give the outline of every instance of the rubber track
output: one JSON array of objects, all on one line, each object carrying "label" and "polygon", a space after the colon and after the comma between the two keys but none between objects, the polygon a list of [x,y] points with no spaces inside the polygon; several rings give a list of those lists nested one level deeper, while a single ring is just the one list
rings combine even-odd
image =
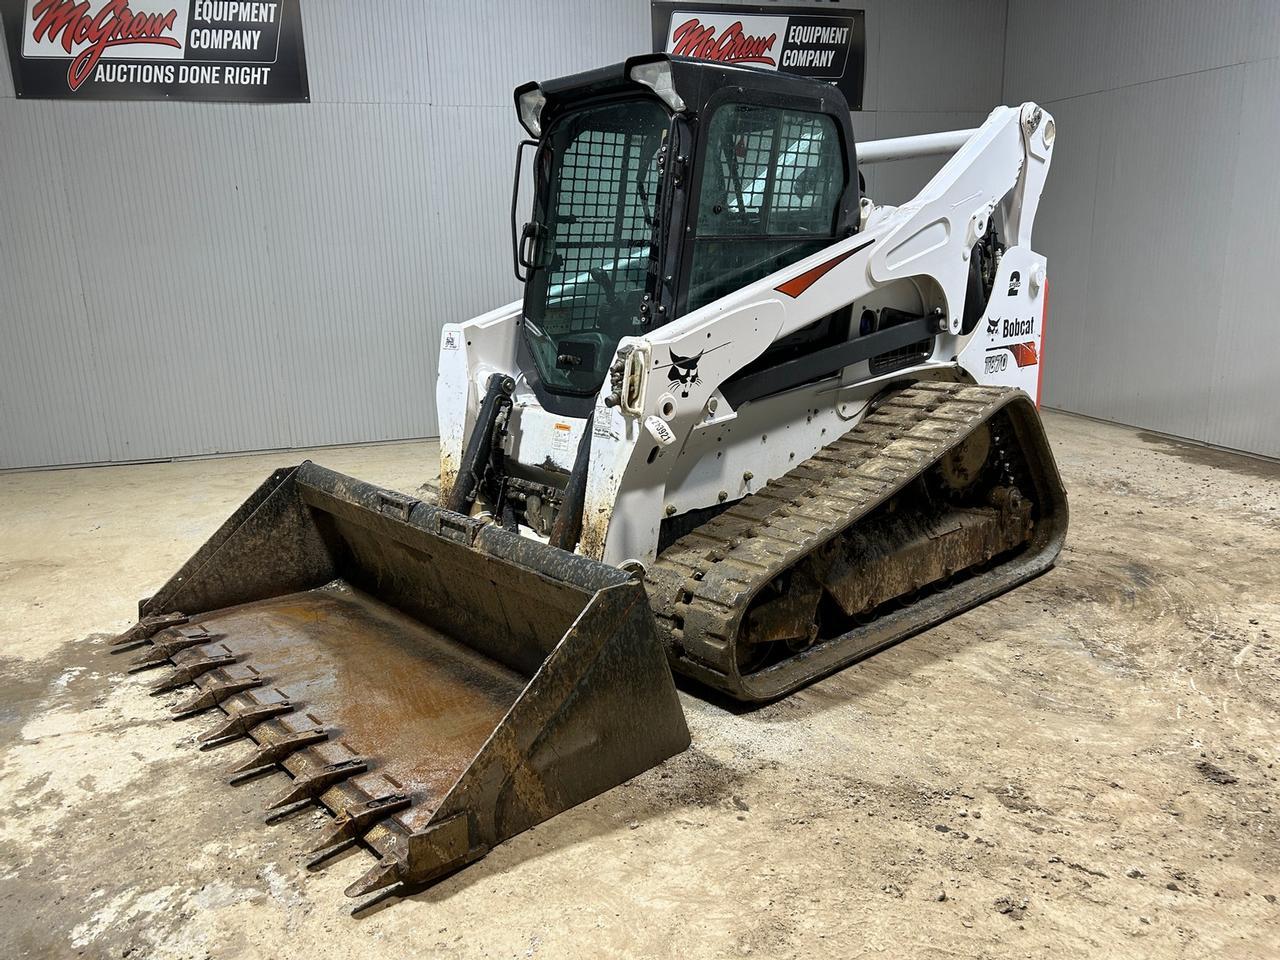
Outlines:
[{"label": "rubber track", "polygon": [[1017,389],[941,382],[920,382],[886,400],[847,433],[792,470],[676,542],[660,556],[647,573],[647,586],[656,620],[672,653],[723,674],[735,672],[730,660],[735,656],[732,642],[755,595],[769,583],[906,486],[948,450],[1004,406]]}]

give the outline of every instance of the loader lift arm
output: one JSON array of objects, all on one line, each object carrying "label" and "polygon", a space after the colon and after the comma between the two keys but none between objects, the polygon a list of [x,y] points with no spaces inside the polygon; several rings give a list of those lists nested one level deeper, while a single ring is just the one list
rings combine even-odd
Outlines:
[{"label": "loader lift arm", "polygon": [[[592,471],[585,512],[588,517],[608,517],[608,526],[584,544],[585,551],[608,562],[655,555],[661,516],[672,506],[677,514],[708,506],[707,487],[672,489],[670,463],[651,464],[645,432],[631,425],[657,415],[684,444],[661,450],[661,456],[699,456],[707,446],[690,442],[698,433],[730,430],[741,406],[768,393],[795,389],[824,374],[836,374],[878,348],[869,336],[815,349],[810,355],[743,377],[739,374],[778,342],[843,309],[876,302],[878,292],[906,284],[921,292],[915,331],[875,331],[887,350],[936,335],[930,355],[952,357],[964,346],[965,308],[973,247],[982,243],[997,212],[1006,205],[1009,240],[1026,250],[1052,143],[1051,123],[1037,107],[999,107],[978,130],[966,132],[961,146],[914,200],[871,221],[863,230],[636,338],[624,338],[620,346],[647,349],[658,371],[667,357],[701,355],[697,382],[673,396],[663,389],[662,377],[651,377],[638,414],[630,418],[617,407],[596,407],[597,422],[606,417],[607,430],[599,430],[591,454],[599,469]],[[753,450],[733,459],[726,450],[718,473],[731,501],[750,492],[821,448],[829,422],[814,420],[796,428],[806,435],[793,441],[795,457],[769,462]],[[748,484],[739,479],[749,471],[754,476]],[[675,400],[667,416],[663,405]]]}]

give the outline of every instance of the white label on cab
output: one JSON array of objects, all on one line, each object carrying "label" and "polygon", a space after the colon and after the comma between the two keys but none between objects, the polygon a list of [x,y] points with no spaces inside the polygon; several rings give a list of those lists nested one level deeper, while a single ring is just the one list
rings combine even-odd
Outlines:
[{"label": "white label on cab", "polygon": [[570,454],[570,442],[572,429],[569,424],[561,423],[556,422],[553,427],[551,445],[554,452],[563,456]]},{"label": "white label on cab", "polygon": [[645,422],[647,428],[656,440],[664,446],[668,446],[675,442],[676,438],[673,432],[665,420],[656,415],[650,415]]}]

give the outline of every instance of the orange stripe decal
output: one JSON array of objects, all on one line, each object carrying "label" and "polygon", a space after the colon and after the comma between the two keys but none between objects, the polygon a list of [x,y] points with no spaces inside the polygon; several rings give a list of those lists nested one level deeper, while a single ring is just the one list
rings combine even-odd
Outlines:
[{"label": "orange stripe decal", "polygon": [[1034,341],[1009,344],[1008,348],[1012,353],[1019,368],[1035,365],[1039,362]]},{"label": "orange stripe decal", "polygon": [[818,280],[855,253],[870,245],[875,240],[868,241],[845,252],[782,283],[774,290],[796,299]]}]

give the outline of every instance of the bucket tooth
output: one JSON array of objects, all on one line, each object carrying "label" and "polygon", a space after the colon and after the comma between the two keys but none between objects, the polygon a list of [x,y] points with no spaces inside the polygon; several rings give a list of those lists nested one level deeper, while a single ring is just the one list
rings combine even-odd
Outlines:
[{"label": "bucket tooth", "polygon": [[152,638],[152,643],[163,650],[171,656],[175,653],[187,648],[209,642],[215,639],[215,635],[210,632],[201,623],[189,626],[180,626],[171,628]]},{"label": "bucket tooth", "polygon": [[354,841],[375,823],[410,806],[411,798],[406,794],[394,793],[350,806],[336,818],[323,838],[310,852],[323,855],[317,857],[321,862],[333,854],[322,853],[347,841]]},{"label": "bucket tooth", "polygon": [[350,837],[331,844],[318,847],[309,852],[313,854],[305,863],[305,869],[311,872],[315,872],[323,868],[328,861],[342,852],[355,846],[358,842],[358,838]]},{"label": "bucket tooth", "polygon": [[399,883],[416,885],[431,882],[483,856],[489,845],[472,834],[471,817],[465,813],[458,813],[396,839],[387,855],[358,880],[346,889],[348,897],[359,897]]},{"label": "bucket tooth", "polygon": [[306,800],[312,800],[329,787],[350,777],[368,771],[368,761],[360,757],[355,757],[322,766],[297,778],[288,790],[268,805],[267,810],[278,810]]},{"label": "bucket tooth", "polygon": [[312,799],[305,798],[276,809],[269,808],[263,822],[267,825],[273,825],[283,821],[311,807]]},{"label": "bucket tooth", "polygon": [[153,645],[145,649],[140,655],[129,662],[127,672],[136,673],[161,666],[169,662],[170,654],[162,647]]},{"label": "bucket tooth", "polygon": [[233,785],[254,776],[259,769],[275,766],[295,751],[328,739],[329,733],[324,729],[316,727],[294,733],[265,743],[248,759],[227,771]]},{"label": "bucket tooth", "polygon": [[173,719],[183,719],[219,704],[233,695],[263,685],[264,679],[259,676],[246,677],[219,681],[215,680],[208,683],[196,695],[174,707],[171,712]]},{"label": "bucket tooth", "polygon": [[400,882],[402,876],[401,863],[395,856],[386,856],[381,859],[360,878],[345,889],[345,895],[350,898],[358,898],[395,885]]},{"label": "bucket tooth", "polygon": [[287,698],[277,702],[259,705],[253,704],[245,707],[228,717],[226,721],[213,730],[199,737],[200,749],[207,750],[229,743],[248,735],[252,728],[262,721],[291,712],[294,708],[293,702]]},{"label": "bucket tooth", "polygon": [[236,659],[232,653],[208,655],[185,661],[178,665],[173,672],[155,684],[149,692],[153,695],[157,695],[193,682],[195,678],[211,670],[232,664]]},{"label": "bucket tooth", "polygon": [[228,776],[227,783],[232,786],[237,786],[250,781],[267,775],[276,771],[277,767],[275,764],[265,764],[256,767],[252,767],[242,771],[237,772]]},{"label": "bucket tooth", "polygon": [[150,640],[158,632],[169,627],[183,625],[190,619],[179,611],[161,614],[142,617],[136,624],[110,642],[114,652],[122,652]]},{"label": "bucket tooth", "polygon": [[129,672],[136,672],[160,665],[177,653],[185,649],[214,641],[215,637],[201,626],[172,628],[161,633],[152,638],[152,646],[130,662]]}]

